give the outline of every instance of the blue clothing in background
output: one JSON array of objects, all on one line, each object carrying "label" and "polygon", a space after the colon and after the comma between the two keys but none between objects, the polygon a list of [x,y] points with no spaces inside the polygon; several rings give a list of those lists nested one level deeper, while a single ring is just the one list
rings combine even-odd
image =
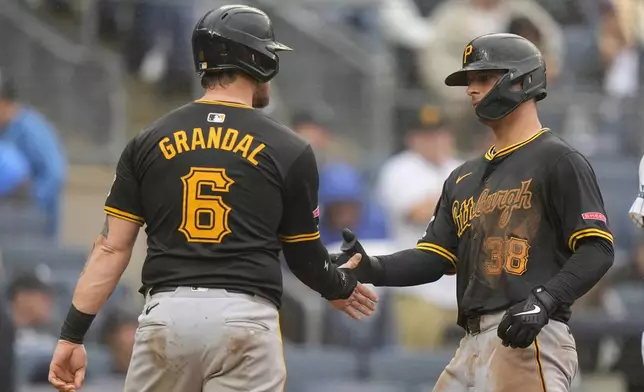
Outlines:
[{"label": "blue clothing in background", "polygon": [[334,163],[323,168],[320,173],[320,180],[319,197],[321,216],[319,228],[322,242],[326,244],[342,241],[341,230],[333,229],[325,225],[325,215],[326,207],[333,203],[344,202],[358,202],[361,206],[360,218],[356,226],[350,228],[362,239],[389,239],[389,232],[386,214],[378,205],[371,200],[364,188],[362,176],[357,169],[350,165],[342,163]]},{"label": "blue clothing in background", "polygon": [[7,196],[11,196],[19,187],[29,179],[30,172],[28,162],[19,150],[12,144],[6,142],[0,141],[0,198]]},{"label": "blue clothing in background", "polygon": [[18,113],[0,132],[0,140],[13,144],[23,154],[29,165],[30,175],[32,183],[32,194],[36,203],[48,215],[48,232],[52,235],[57,235],[59,226],[61,194],[67,174],[67,164],[65,154],[55,129],[35,110],[22,107]]}]

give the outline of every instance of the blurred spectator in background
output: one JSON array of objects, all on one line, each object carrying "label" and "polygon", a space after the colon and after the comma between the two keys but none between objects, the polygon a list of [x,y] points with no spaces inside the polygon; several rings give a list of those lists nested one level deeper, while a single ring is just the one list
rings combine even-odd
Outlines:
[{"label": "blurred spectator in background", "polygon": [[105,321],[101,329],[101,343],[107,346],[111,356],[112,362],[112,373],[119,375],[124,377],[127,372],[132,354],[134,343],[136,330],[138,325],[138,314],[129,310],[124,310],[120,308],[115,308],[110,310],[106,316]]},{"label": "blurred spectator in background", "polygon": [[405,150],[386,161],[381,170],[376,191],[380,203],[387,211],[392,224],[393,234],[398,247],[405,249],[415,246],[417,241],[422,235],[433,213],[445,180],[454,169],[463,162],[455,157],[454,138],[449,125],[445,121],[440,108],[433,106],[427,106],[406,114],[404,122],[406,123]]},{"label": "blurred spectator in background", "polygon": [[138,70],[139,74],[144,81],[157,84],[163,94],[191,93],[194,72],[191,66],[191,53],[187,44],[196,20],[194,16],[194,0],[162,1],[138,0],[135,5],[134,20],[132,26],[131,37],[127,42],[126,57],[129,68],[133,71]]},{"label": "blurred spectator in background", "polygon": [[11,303],[11,313],[16,329],[16,346],[22,349],[26,347],[48,347],[49,345],[53,348],[57,340],[58,327],[54,321],[54,289],[34,274],[26,273],[17,277],[9,283],[8,292],[8,297]]},{"label": "blurred spectator in background", "polygon": [[19,200],[28,197],[29,179],[29,165],[27,161],[20,151],[13,145],[6,142],[0,141],[0,201],[5,201],[14,199]]},{"label": "blurred spectator in background", "polygon": [[435,36],[432,21],[430,17],[431,13],[436,6],[444,0],[385,0],[381,2],[379,13],[382,31],[395,50],[395,60],[397,64],[397,73],[401,83],[412,86],[417,84],[420,80],[415,59],[417,52],[423,50]]},{"label": "blurred spectator in background", "polygon": [[[410,121],[405,139],[406,150],[389,159],[383,167],[378,182],[377,191],[381,205],[387,209],[392,225],[395,243],[399,250],[413,248],[422,236],[433,214],[445,180],[462,162],[455,157],[454,137],[439,107],[425,106],[420,110],[408,115]],[[454,276],[445,276],[438,281],[427,285],[399,289],[395,301],[395,310],[398,321],[399,341],[408,348],[425,348],[440,345],[446,328],[456,321],[456,280]]]},{"label": "blurred spectator in background", "polygon": [[598,38],[598,47],[601,60],[599,64],[603,71],[603,83],[605,92],[610,96],[617,98],[634,97],[638,95],[639,86],[644,76],[644,61],[642,61],[642,37],[639,31],[644,26],[644,5],[640,2],[635,2],[627,0],[602,0],[601,17]]},{"label": "blurred spectator in background", "polygon": [[12,144],[23,154],[29,165],[30,177],[32,184],[32,196],[36,203],[44,210],[48,217],[48,233],[56,237],[59,228],[59,224],[61,196],[67,172],[67,164],[62,145],[55,129],[34,109],[23,106],[17,101],[14,89],[11,82],[7,76],[0,72],[0,140]]},{"label": "blurred spectator in background", "polygon": [[362,239],[387,239],[389,235],[385,213],[372,199],[364,186],[362,178],[358,170],[350,165],[342,163],[326,165],[320,173],[319,201],[320,205],[320,232],[322,242],[326,245],[342,240],[341,233],[342,228],[350,228]]},{"label": "blurred spectator in background", "polygon": [[445,100],[457,102],[470,101],[461,89],[450,89],[445,87],[444,80],[454,66],[462,63],[462,48],[476,36],[490,33],[507,32],[510,19],[522,17],[528,19],[532,25],[537,27],[543,40],[543,53],[547,60],[548,75],[552,79],[556,78],[562,54],[563,39],[561,29],[553,18],[534,0],[449,0],[437,7],[431,17],[434,29],[434,37],[421,53],[419,66],[424,82],[431,92],[440,96]]},{"label": "blurred spectator in background", "polygon": [[324,119],[322,115],[309,112],[299,112],[294,115],[291,121],[291,128],[311,145],[315,155],[319,168],[323,168],[327,164],[338,162],[345,162],[356,165],[362,164],[361,155],[358,149],[352,149],[350,143],[345,141],[333,133],[329,128],[329,120]]},{"label": "blurred spectator in background", "polygon": [[291,129],[309,143],[313,149],[319,168],[323,167],[327,164],[337,162],[347,162],[353,164],[360,164],[360,154],[354,151],[329,129],[329,120],[323,119],[321,115],[310,112],[301,112],[294,115],[291,121]]}]

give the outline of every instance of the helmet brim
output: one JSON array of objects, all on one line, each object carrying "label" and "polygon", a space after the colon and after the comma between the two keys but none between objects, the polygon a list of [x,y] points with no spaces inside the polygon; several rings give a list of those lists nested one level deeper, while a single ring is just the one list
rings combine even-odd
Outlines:
[{"label": "helmet brim", "polygon": [[453,73],[446,77],[445,82],[446,86],[468,86],[467,72],[472,71],[508,71],[508,69],[493,64],[473,63]]}]

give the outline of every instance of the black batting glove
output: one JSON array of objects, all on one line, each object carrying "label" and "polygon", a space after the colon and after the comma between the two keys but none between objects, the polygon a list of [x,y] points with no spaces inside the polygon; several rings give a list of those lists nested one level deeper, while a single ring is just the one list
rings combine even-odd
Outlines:
[{"label": "black batting glove", "polygon": [[[323,294],[323,298],[330,301],[341,299],[348,299],[353,293],[358,283],[358,281],[350,269],[338,268],[340,274],[340,285],[335,292],[324,295]],[[336,266],[331,266],[331,268],[337,268]]]},{"label": "black batting glove", "polygon": [[350,270],[352,275],[356,277],[359,282],[377,284],[381,281],[384,274],[383,268],[380,262],[377,258],[368,255],[358,240],[357,236],[350,229],[346,228],[342,232],[343,242],[341,246],[342,253],[330,255],[331,260],[334,264],[341,265],[345,264],[349,259],[357,253],[361,254],[362,258],[358,266],[354,269]]},{"label": "black batting glove", "polygon": [[508,309],[498,327],[497,334],[502,340],[502,344],[507,347],[518,348],[527,348],[533,343],[537,335],[548,322],[551,315],[557,305],[556,300],[542,287],[537,287],[532,292],[527,299],[514,305]]}]

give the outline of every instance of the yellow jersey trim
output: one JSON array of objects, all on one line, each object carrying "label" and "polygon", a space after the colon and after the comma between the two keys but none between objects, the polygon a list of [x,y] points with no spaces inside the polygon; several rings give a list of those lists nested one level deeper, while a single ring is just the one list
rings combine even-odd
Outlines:
[{"label": "yellow jersey trim", "polygon": [[435,244],[426,242],[422,242],[417,244],[416,248],[421,250],[433,252],[444,257],[456,268],[457,258],[454,254],[445,248]]},{"label": "yellow jersey trim", "polygon": [[317,232],[308,234],[303,234],[291,236],[280,236],[281,241],[285,243],[294,243],[299,242],[310,241],[315,240],[320,238],[320,234],[318,230]]},{"label": "yellow jersey trim", "polygon": [[144,222],[145,222],[143,218],[116,208],[104,206],[104,212],[108,215],[128,221],[143,226]]},{"label": "yellow jersey trim", "polygon": [[589,228],[576,231],[570,237],[568,241],[568,247],[574,252],[576,249],[577,243],[580,239],[588,237],[598,237],[603,238],[607,240],[611,243],[614,243],[614,239],[611,233],[600,229],[593,228]]},{"label": "yellow jersey trim", "polygon": [[243,108],[252,109],[252,107],[245,104],[232,102],[228,102],[212,100],[199,99],[194,102],[199,103],[218,105],[226,106],[231,107]]},{"label": "yellow jersey trim", "polygon": [[550,130],[548,128],[544,128],[530,138],[518,143],[513,144],[498,151],[494,151],[495,147],[496,146],[492,146],[485,154],[485,158],[490,161],[497,157],[505,156],[537,139],[537,138]]}]

